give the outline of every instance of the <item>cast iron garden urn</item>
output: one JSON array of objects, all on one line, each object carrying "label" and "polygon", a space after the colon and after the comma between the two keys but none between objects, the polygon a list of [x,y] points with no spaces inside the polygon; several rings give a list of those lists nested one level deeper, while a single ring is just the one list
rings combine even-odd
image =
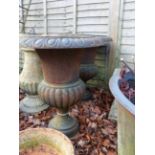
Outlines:
[{"label": "cast iron garden urn", "polygon": [[[95,48],[89,48],[85,49],[85,51],[81,61],[80,70],[80,77],[85,83],[86,84],[88,80],[92,79],[97,73],[97,68],[94,62],[95,62],[95,59],[97,51],[98,50],[100,49],[97,47],[93,47]],[[90,92],[88,87],[86,87],[86,90],[83,97],[83,100],[87,100],[91,99],[92,96]],[[111,41],[111,38],[106,36],[101,36],[104,38],[104,42],[103,42],[102,46],[108,46]]]},{"label": "cast iron garden urn", "polygon": [[[97,48],[92,48],[90,49],[85,49],[85,52],[82,59],[80,67],[80,77],[85,83],[85,85],[87,81],[94,77],[97,73],[97,68],[94,63],[95,58],[96,54],[96,52]],[[87,100],[91,99],[91,94],[86,86],[86,90],[83,97],[83,100]]]},{"label": "cast iron garden urn", "polygon": [[85,91],[85,85],[83,81],[79,78],[80,68],[80,64],[86,49],[89,49],[102,46],[105,42],[105,37],[103,36],[84,35],[76,34],[77,35],[69,34],[53,35],[41,36],[20,36],[20,46],[26,48],[33,48],[38,54],[41,60],[43,73],[43,81],[39,84],[38,91],[41,98],[48,104],[53,107],[57,108],[59,112],[57,114],[54,118],[50,120],[48,127],[56,129],[63,132],[65,134],[70,137],[74,136],[77,132],[79,127],[77,120],[69,115],[69,107],[79,102],[82,98]]}]

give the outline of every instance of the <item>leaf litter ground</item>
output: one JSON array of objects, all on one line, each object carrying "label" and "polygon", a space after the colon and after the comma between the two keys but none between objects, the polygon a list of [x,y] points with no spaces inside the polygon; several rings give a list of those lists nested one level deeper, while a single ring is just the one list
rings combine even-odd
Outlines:
[{"label": "leaf litter ground", "polygon": [[[102,89],[92,88],[90,90],[93,95],[93,99],[92,99],[88,101],[83,101],[77,104],[76,104],[70,108],[70,115],[76,117],[79,122],[80,126],[79,132],[77,133],[75,137],[71,138],[71,140],[74,146],[75,150],[75,155],[117,155],[117,125],[116,121],[108,120],[108,116],[113,99],[113,98],[109,91],[106,91]],[[32,115],[20,111],[19,114],[19,131],[29,128],[43,127],[47,127],[48,121],[55,115],[57,111],[56,108],[49,108],[39,113]],[[25,95],[23,91],[21,90],[20,89],[19,100],[23,99]]]}]

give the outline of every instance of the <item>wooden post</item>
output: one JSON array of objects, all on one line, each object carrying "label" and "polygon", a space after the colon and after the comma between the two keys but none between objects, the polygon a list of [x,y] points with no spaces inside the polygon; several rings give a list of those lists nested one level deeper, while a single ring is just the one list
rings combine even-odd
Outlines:
[{"label": "wooden post", "polygon": [[110,25],[109,23],[110,27],[109,34],[112,38],[113,42],[113,45],[112,45],[109,57],[109,74],[108,72],[109,78],[112,74],[114,69],[118,64],[120,50],[119,46],[120,38],[120,26],[121,22],[120,21],[120,17],[122,10],[121,10],[122,8],[123,0],[113,0],[111,1],[110,12]]},{"label": "wooden post", "polygon": [[117,124],[118,132],[118,141],[117,139],[118,145],[118,155],[135,155],[135,116],[132,114],[118,102],[117,104],[118,116],[117,122],[118,126]]}]

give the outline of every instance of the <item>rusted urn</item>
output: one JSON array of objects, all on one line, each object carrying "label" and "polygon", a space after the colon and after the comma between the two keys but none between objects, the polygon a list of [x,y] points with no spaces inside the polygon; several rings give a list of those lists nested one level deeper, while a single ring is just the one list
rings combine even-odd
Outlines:
[{"label": "rusted urn", "polygon": [[83,52],[78,49],[37,49],[37,51],[41,59],[44,75],[44,80],[40,83],[39,88],[38,90],[41,97],[45,102],[54,107],[58,108],[59,112],[58,113],[49,123],[48,127],[56,129],[62,131],[62,132],[70,137],[74,135],[78,130],[78,125],[79,127],[77,120],[74,118],[69,116],[68,111],[69,111],[69,107],[76,103],[81,102],[80,101],[85,90],[85,86],[82,80],[79,79],[79,73],[80,63],[81,57]]},{"label": "rusted urn", "polygon": [[68,137],[67,137],[62,133],[56,130],[47,128],[31,128],[19,132],[19,155],[45,155],[43,154],[50,155],[74,155],[74,150],[72,142],[70,141]]},{"label": "rusted urn", "polygon": [[[81,62],[80,69],[80,77],[85,83],[86,84],[88,80],[89,80],[94,77],[97,73],[97,68],[94,63],[97,50],[96,46],[95,48],[85,49],[85,51]],[[84,100],[88,100],[91,99],[92,96],[87,87],[86,86],[86,90],[84,94],[82,99]]]},{"label": "rusted urn", "polygon": [[43,77],[43,76],[40,63],[40,59],[38,55],[35,51],[34,49],[30,49],[26,48],[21,50],[24,51],[24,57],[25,61],[24,62],[24,66],[22,71],[20,75],[20,84],[19,84],[21,89],[23,89],[26,93],[26,97],[22,100],[20,102],[20,110],[27,113],[36,113],[41,111],[49,107],[38,95],[38,86],[41,81],[42,81]]},{"label": "rusted urn", "polygon": [[83,81],[79,78],[80,68],[80,64],[86,49],[90,48],[89,49],[103,45],[104,41],[104,37],[100,36],[82,35],[74,35],[64,34],[66,35],[61,35],[39,36],[24,36],[20,37],[20,46],[27,48],[34,48],[38,54],[41,60],[44,79],[39,85],[38,92],[41,98],[52,107],[58,108],[58,114],[54,118],[50,120],[48,127],[56,129],[63,132],[65,134],[70,137],[74,136],[78,132],[79,125],[76,119],[70,116],[68,112],[70,107],[71,106],[81,101],[82,98],[85,91],[85,85]]}]

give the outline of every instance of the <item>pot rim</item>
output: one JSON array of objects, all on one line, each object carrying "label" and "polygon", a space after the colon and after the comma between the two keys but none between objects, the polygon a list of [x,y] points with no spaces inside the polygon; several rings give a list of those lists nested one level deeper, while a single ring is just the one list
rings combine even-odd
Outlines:
[{"label": "pot rim", "polygon": [[109,81],[109,85],[110,89],[116,100],[116,101],[120,102],[118,103],[120,104],[131,113],[134,115],[135,115],[135,105],[128,99],[127,98],[122,92],[119,87],[118,80],[119,82],[120,77],[120,73],[121,69],[120,68],[116,68],[114,71],[112,76]]},{"label": "pot rim", "polygon": [[[23,142],[22,143],[24,143],[24,142],[27,138],[26,137],[28,134],[29,136],[28,138],[31,139],[31,133],[34,137],[32,138],[36,137],[33,135],[33,133],[38,132],[44,136],[42,137],[47,137],[50,142],[50,137],[49,135],[51,135],[51,136],[54,135],[58,137],[59,138],[61,138],[60,141],[65,141],[66,144],[69,149],[67,150],[69,150],[69,154],[66,155],[74,155],[74,148],[72,143],[70,139],[65,135],[59,131],[55,130],[56,129],[46,128],[29,128],[24,130],[23,130],[19,132],[19,139],[20,140],[22,141],[22,139],[23,138]],[[21,145],[20,141],[19,141],[19,146]],[[37,141],[37,138],[34,139]],[[23,137],[22,137],[22,134],[23,136]],[[25,136],[24,138],[24,134]],[[37,134],[36,135],[37,137]],[[52,140],[51,141],[52,143]],[[60,146],[61,148],[61,145]]]}]

